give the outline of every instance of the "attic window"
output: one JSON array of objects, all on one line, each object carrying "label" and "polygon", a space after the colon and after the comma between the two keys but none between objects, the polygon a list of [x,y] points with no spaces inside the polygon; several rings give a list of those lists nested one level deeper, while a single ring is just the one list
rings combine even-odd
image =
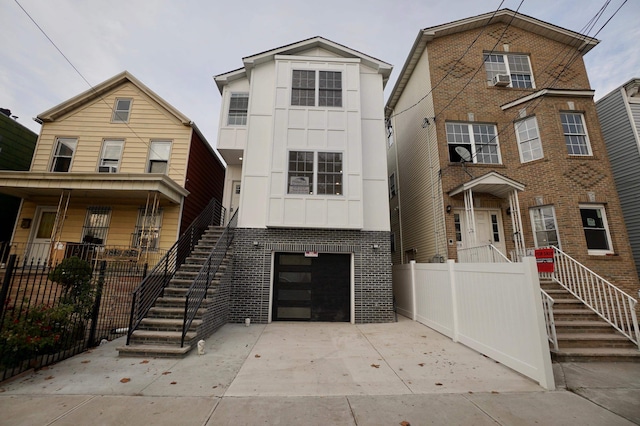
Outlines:
[{"label": "attic window", "polygon": [[112,122],[117,123],[127,123],[129,120],[130,110],[131,112],[132,99],[126,99],[116,98],[115,103],[113,110]]},{"label": "attic window", "polygon": [[293,70],[292,79],[291,105],[297,106],[342,107],[342,73],[338,71]]}]

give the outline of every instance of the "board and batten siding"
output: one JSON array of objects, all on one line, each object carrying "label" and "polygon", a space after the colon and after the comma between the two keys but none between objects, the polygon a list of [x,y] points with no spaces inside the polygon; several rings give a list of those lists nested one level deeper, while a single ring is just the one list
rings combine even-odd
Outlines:
[{"label": "board and batten siding", "polygon": [[[186,170],[186,164],[190,141],[191,130],[190,126],[182,124],[179,120],[151,98],[142,93],[131,83],[125,83],[112,91],[74,110],[67,115],[53,122],[46,122],[43,126],[30,170],[34,172],[46,172],[50,170],[55,141],[59,137],[77,138],[78,144],[71,165],[70,172],[97,172],[103,139],[121,139],[125,141],[120,170],[121,173],[142,173],[146,172],[151,140],[167,140],[172,142],[168,176],[184,187]],[[133,99],[129,123],[111,123],[112,109],[116,98],[129,98]]]},{"label": "board and batten siding", "polygon": [[[623,87],[607,95],[596,103],[596,107],[614,178],[620,201],[630,243],[637,271],[640,271],[640,197],[637,196],[640,192],[640,141],[636,136],[640,131],[640,104],[628,102]],[[635,133],[632,126],[635,126]]]}]

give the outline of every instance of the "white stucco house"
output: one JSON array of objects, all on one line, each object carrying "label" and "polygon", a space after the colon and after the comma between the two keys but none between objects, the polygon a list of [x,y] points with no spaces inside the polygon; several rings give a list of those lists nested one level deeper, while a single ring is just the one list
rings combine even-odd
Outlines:
[{"label": "white stucco house", "polygon": [[386,157],[383,89],[393,68],[390,64],[321,37],[316,37],[243,58],[241,68],[214,77],[222,98],[217,148],[228,165],[223,204],[232,214],[237,213],[234,247],[234,283],[231,296],[230,321],[269,322],[279,320],[370,322],[385,322],[393,319]]}]

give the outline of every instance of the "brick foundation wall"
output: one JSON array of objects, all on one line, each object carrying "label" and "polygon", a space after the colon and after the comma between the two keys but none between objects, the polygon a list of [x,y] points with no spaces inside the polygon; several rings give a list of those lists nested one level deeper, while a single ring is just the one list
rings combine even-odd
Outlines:
[{"label": "brick foundation wall", "polygon": [[[355,305],[355,323],[377,323],[394,321],[389,231],[372,231],[305,229],[272,229],[236,228],[234,240],[234,274],[230,300],[229,322],[243,323],[246,317],[255,323],[267,323],[269,319],[269,302],[272,268],[272,253],[277,252],[300,252],[316,250],[320,253],[343,253],[353,254]],[[375,244],[380,248],[374,249]]]}]

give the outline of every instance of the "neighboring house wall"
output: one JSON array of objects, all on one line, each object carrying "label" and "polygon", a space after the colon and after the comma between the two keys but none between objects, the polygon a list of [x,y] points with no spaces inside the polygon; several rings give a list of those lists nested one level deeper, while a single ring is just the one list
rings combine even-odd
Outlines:
[{"label": "neighboring house wall", "polygon": [[598,115],[612,167],[614,177],[620,200],[637,270],[640,271],[640,197],[640,179],[638,175],[640,168],[640,99],[635,91],[635,99],[629,96],[626,89],[627,86],[636,87],[640,84],[640,79],[635,79],[606,95],[596,103]]}]

